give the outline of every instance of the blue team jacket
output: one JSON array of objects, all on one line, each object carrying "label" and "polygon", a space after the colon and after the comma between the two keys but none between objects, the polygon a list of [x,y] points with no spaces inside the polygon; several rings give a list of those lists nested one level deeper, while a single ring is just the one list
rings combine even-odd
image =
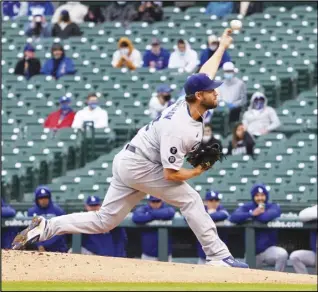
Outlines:
[{"label": "blue team jacket", "polygon": [[[174,217],[175,213],[175,209],[163,203],[160,209],[153,209],[148,205],[138,207],[133,213],[132,221],[138,224],[144,224],[154,220],[170,220]],[[150,230],[142,232],[141,237],[142,249],[142,253],[154,257],[158,257],[158,234],[157,230]],[[170,256],[172,252],[171,239],[169,235],[168,248],[168,252]]]},{"label": "blue team jacket", "polygon": [[114,256],[117,257],[126,257],[126,245],[128,241],[127,234],[125,228],[119,227],[117,227],[110,231],[113,241],[114,252]]},{"label": "blue team jacket", "polygon": [[[50,196],[49,200],[50,198],[49,204],[47,208],[40,208],[37,201],[37,195],[36,197],[34,206],[28,209],[28,216],[40,215],[53,216],[60,216],[65,214],[65,212],[57,205],[53,204],[53,203]],[[66,242],[66,240],[65,235],[57,235],[48,240],[36,243],[36,246],[42,246],[44,247],[46,251],[57,252],[67,252],[68,248]]]},{"label": "blue team jacket", "polygon": [[143,67],[149,67],[151,61],[155,61],[156,65],[156,69],[159,70],[167,68],[168,66],[170,56],[170,52],[167,50],[163,48],[162,47],[160,53],[158,56],[152,53],[151,50],[146,50],[143,57]]},{"label": "blue team jacket", "polygon": [[[3,228],[1,231],[1,247],[5,249],[7,249],[11,248],[11,244],[14,238],[17,234],[19,232],[19,228],[15,227],[6,227],[8,228]],[[7,204],[5,203],[3,199],[1,199],[1,217],[3,218],[7,218],[14,217],[16,214],[16,210]]]},{"label": "blue team jacket", "polygon": [[[69,74],[75,74],[76,70],[74,65],[73,60],[65,56],[59,65],[59,67],[57,71],[57,78],[59,78],[64,75]],[[53,59],[50,59],[46,61],[41,70],[41,74],[50,75],[52,74],[54,64]]]},{"label": "blue team jacket", "polygon": [[103,256],[115,256],[114,247],[113,241],[111,233],[107,232],[109,233],[97,234],[83,234],[82,241],[82,246],[88,250],[96,255]]},{"label": "blue team jacket", "polygon": [[[266,196],[265,207],[265,212],[257,217],[253,217],[250,213],[259,206],[254,202],[254,197],[252,194],[252,202],[245,203],[244,205],[236,209],[231,215],[229,220],[234,223],[240,224],[245,222],[249,219],[255,220],[262,223],[266,223],[280,217],[281,213],[281,210],[279,205],[275,203],[269,203],[269,192],[264,192]],[[271,246],[277,245],[278,238],[278,234],[277,230],[271,229],[256,229],[255,233],[256,239],[256,254],[261,253]],[[255,189],[260,187],[265,188],[264,184],[257,184],[252,187],[251,194],[253,193]]]},{"label": "blue team jacket", "polygon": [[[229,216],[229,214],[225,208],[220,204],[214,213],[210,214],[209,214],[212,219],[214,222],[218,222],[226,220]],[[197,241],[197,254],[199,258],[204,259],[206,258],[205,252],[203,250],[201,245],[199,241]],[[227,239],[227,235],[226,231],[219,231],[218,229],[218,234],[221,240],[225,243],[226,243]],[[205,207],[206,211],[208,211],[206,205]]]},{"label": "blue team jacket", "polygon": [[[210,57],[216,52],[214,51],[213,51],[208,48],[206,49],[205,49],[201,52],[200,61],[200,65],[198,66],[202,66],[206,61],[210,59]],[[224,63],[229,62],[231,62],[231,57],[227,51],[225,51],[223,55],[220,63],[219,68],[222,68]]]}]

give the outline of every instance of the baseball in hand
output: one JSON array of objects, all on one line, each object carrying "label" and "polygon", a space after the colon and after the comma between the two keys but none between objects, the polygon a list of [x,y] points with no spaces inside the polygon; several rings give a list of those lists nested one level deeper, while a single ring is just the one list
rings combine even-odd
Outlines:
[{"label": "baseball in hand", "polygon": [[239,20],[232,20],[230,23],[231,29],[236,30],[240,30],[242,27],[242,22]]}]

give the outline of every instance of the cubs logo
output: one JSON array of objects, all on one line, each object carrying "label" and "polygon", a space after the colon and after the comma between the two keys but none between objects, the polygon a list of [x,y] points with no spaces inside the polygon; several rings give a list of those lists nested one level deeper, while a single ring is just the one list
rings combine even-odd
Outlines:
[{"label": "cubs logo", "polygon": [[174,163],[176,160],[177,159],[173,156],[170,156],[168,159],[168,160],[170,163]]},{"label": "cubs logo", "polygon": [[175,147],[171,147],[170,150],[171,155],[172,154],[176,154],[177,152],[177,148]]}]

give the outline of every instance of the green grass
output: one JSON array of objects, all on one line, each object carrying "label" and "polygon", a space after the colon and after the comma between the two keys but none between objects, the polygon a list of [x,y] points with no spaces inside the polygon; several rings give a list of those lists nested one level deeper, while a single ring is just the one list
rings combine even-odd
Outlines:
[{"label": "green grass", "polygon": [[317,285],[281,284],[247,284],[225,283],[145,283],[89,283],[85,282],[81,283],[77,282],[71,283],[73,282],[2,282],[2,291],[317,291]]}]

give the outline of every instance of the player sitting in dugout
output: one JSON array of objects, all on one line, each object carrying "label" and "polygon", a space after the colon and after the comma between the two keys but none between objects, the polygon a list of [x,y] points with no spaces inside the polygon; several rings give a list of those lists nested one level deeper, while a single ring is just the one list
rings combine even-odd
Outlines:
[{"label": "player sitting in dugout", "polygon": [[[28,216],[32,217],[40,215],[49,216],[60,216],[66,213],[57,205],[53,203],[50,189],[46,186],[38,186],[34,192],[35,198],[35,202],[34,206],[28,209]],[[57,235],[48,240],[41,242],[36,243],[36,247],[39,251],[60,252],[67,252],[67,247],[65,235]]]},{"label": "player sitting in dugout", "polygon": [[[205,208],[214,222],[220,222],[225,220],[229,217],[229,213],[227,211],[221,204],[222,195],[217,192],[215,192],[212,190],[206,192],[204,204],[205,204]],[[198,263],[199,264],[205,264],[206,262],[206,256],[199,241],[197,241],[197,253],[199,258]],[[218,232],[219,236],[224,243],[227,244],[227,234],[225,230],[218,230]]]},{"label": "player sitting in dugout", "polygon": [[[266,223],[280,217],[281,213],[281,210],[279,205],[275,203],[269,203],[269,193],[264,184],[254,184],[251,190],[252,201],[244,204],[235,210],[232,214],[229,219],[233,223],[243,223],[249,220],[254,220],[262,223]],[[255,233],[256,241],[256,264],[257,268],[261,267],[263,263],[270,265],[274,265],[276,271],[284,272],[288,257],[288,253],[284,248],[277,246],[278,238],[278,230],[265,228],[263,229],[256,229]]]},{"label": "player sitting in dugout", "polygon": [[[148,205],[140,206],[134,210],[132,220],[137,224],[145,224],[154,220],[172,220],[175,214],[174,208],[169,206],[165,204],[162,200],[152,196],[148,196]],[[142,252],[141,259],[148,260],[158,260],[158,231],[153,229],[147,229],[146,231],[142,232],[141,237],[142,248]],[[168,261],[171,262],[172,260],[172,251],[171,238],[169,235],[168,242]]]}]

